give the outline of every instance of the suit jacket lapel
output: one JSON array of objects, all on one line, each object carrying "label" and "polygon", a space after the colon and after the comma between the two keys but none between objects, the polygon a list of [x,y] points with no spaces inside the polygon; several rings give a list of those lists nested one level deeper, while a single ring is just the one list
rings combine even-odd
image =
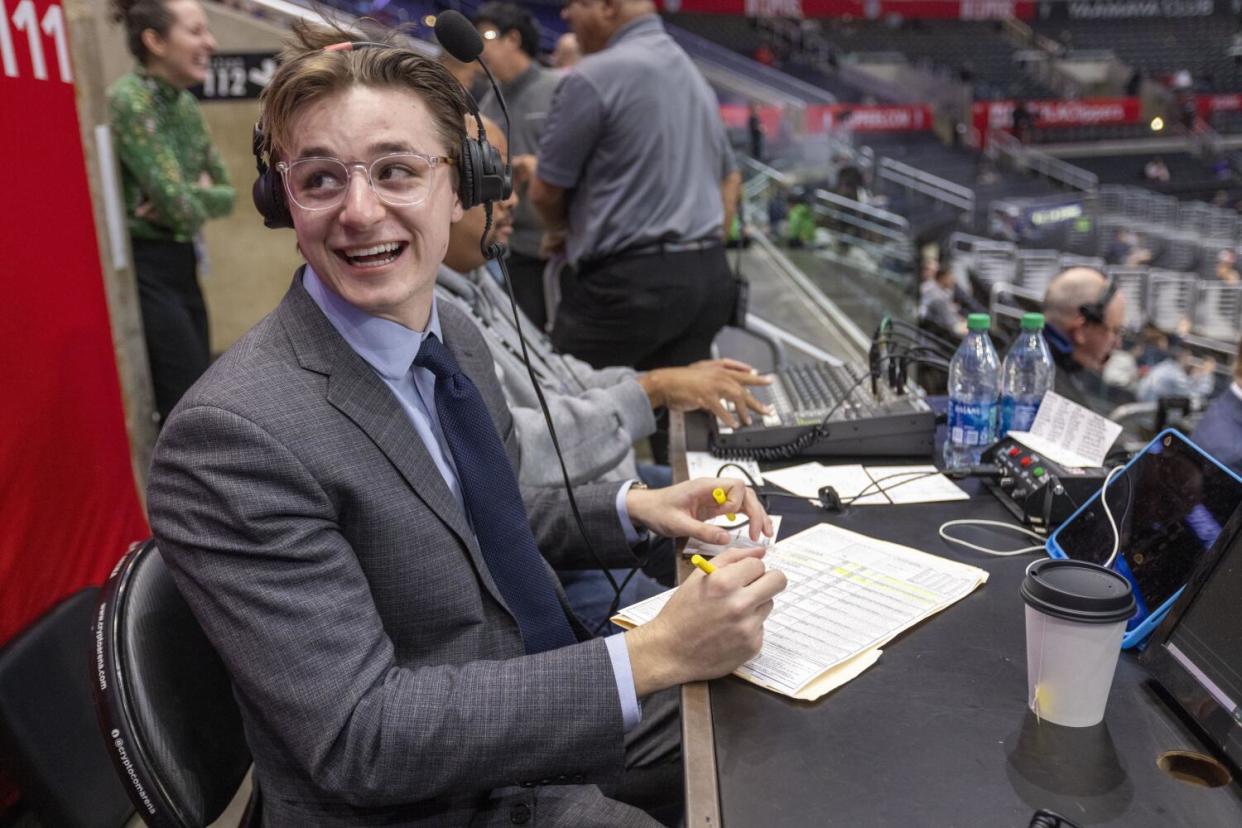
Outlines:
[{"label": "suit jacket lapel", "polygon": [[465,547],[480,579],[495,600],[508,609],[482,557],[475,535],[438,469],[393,393],[368,364],[352,350],[301,286],[299,273],[277,312],[303,368],[328,376],[327,400],[358,426],[390,460],[419,499],[458,536]]}]

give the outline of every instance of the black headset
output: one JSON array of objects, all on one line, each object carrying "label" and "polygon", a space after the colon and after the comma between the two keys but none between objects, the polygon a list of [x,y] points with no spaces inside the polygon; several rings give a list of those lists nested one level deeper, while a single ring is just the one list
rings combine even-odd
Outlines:
[{"label": "black headset", "polygon": [[[498,151],[487,140],[486,132],[476,102],[466,90],[469,111],[477,125],[479,139],[464,138],[460,147],[458,167],[458,193],[463,209],[468,210],[481,204],[488,205],[494,201],[507,199],[512,193],[511,175]],[[264,159],[264,147],[267,142],[261,122],[257,122],[252,132],[252,149],[255,157],[257,177],[252,187],[252,197],[256,208],[263,217],[265,226],[273,229],[294,227],[288,206],[282,175]],[[327,47],[322,51],[349,51],[365,48],[399,49],[403,47],[368,41],[347,42]]]},{"label": "black headset", "polygon": [[1107,277],[1108,280],[1104,291],[1096,301],[1079,305],[1079,312],[1088,323],[1105,324],[1105,312],[1118,290],[1119,286],[1115,277]]}]

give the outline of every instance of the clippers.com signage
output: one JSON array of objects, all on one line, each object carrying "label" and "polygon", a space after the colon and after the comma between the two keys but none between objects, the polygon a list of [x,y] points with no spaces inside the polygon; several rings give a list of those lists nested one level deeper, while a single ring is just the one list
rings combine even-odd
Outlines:
[{"label": "clippers.com signage", "polygon": [[929,106],[921,104],[907,105],[842,105],[808,106],[806,110],[805,131],[809,133],[829,132],[844,130],[860,133],[921,131],[932,129],[932,114]]},{"label": "clippers.com signage", "polygon": [[1037,4],[1034,0],[659,0],[662,10],[669,13],[702,13],[758,17],[883,19],[894,15],[909,19],[949,19],[972,20],[999,19],[1014,17],[1025,20],[1034,20]]},{"label": "clippers.com signage", "polygon": [[5,386],[0,413],[0,497],[5,521],[0,539],[0,643],[9,639],[59,600],[87,584],[100,584],[129,544],[148,533],[135,488],[75,99],[74,74],[63,7],[52,0],[0,0],[0,157],[6,158],[5,209],[0,226],[0,267],[6,275],[0,310],[0,370]]},{"label": "clippers.com signage", "polygon": [[[1139,123],[1141,118],[1140,100],[1136,97],[1126,98],[1097,98],[1073,100],[1026,101],[1025,105],[1034,117],[1033,126],[1039,129],[1110,125],[1123,125]],[[1011,101],[976,102],[972,108],[972,124],[981,142],[985,142],[988,131],[994,129],[1010,129],[1013,124],[1013,115],[1018,103]]]}]

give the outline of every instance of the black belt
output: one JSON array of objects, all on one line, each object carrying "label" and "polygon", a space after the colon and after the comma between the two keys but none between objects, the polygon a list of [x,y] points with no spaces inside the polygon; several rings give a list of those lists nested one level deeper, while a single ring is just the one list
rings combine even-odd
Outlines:
[{"label": "black belt", "polygon": [[694,241],[662,241],[628,248],[598,257],[581,260],[578,264],[577,270],[594,269],[606,264],[639,257],[659,254],[703,251],[722,246],[723,242],[720,238],[713,237]]}]

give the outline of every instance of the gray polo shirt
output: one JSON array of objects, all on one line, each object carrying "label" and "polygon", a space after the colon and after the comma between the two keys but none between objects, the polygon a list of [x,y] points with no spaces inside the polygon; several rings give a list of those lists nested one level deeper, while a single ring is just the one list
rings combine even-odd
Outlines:
[{"label": "gray polo shirt", "polygon": [[[513,155],[538,153],[540,139],[555,91],[561,80],[561,73],[533,62],[527,70],[507,84],[500,84],[511,118],[510,151]],[[513,230],[509,245],[514,252],[537,258],[544,229],[540,217],[522,192],[521,197],[514,215]],[[504,124],[503,114],[493,92],[489,90],[480,103],[480,110],[503,128]]]},{"label": "gray polo shirt", "polygon": [[729,148],[715,95],[683,50],[668,36],[659,17],[653,14],[629,22],[615,34],[604,51],[587,56],[565,76],[555,94],[540,145],[538,176],[547,183],[570,191],[568,252],[571,262],[597,258],[660,241],[685,242],[719,237],[724,217],[719,188]]}]

